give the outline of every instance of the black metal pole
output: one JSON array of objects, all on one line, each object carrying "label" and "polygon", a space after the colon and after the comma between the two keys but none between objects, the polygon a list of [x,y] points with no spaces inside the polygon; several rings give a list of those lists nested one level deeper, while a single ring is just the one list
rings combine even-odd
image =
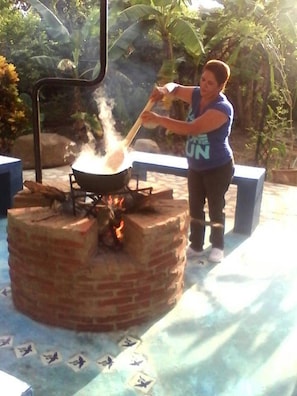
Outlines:
[{"label": "black metal pole", "polygon": [[35,173],[36,177],[36,182],[42,183],[42,165],[41,156],[40,127],[40,113],[39,96],[41,88],[47,85],[64,86],[77,86],[86,87],[95,86],[101,83],[105,76],[107,65],[107,9],[108,11],[107,0],[100,0],[100,70],[98,76],[92,80],[51,77],[38,80],[34,85],[32,91],[32,124],[34,140]]}]

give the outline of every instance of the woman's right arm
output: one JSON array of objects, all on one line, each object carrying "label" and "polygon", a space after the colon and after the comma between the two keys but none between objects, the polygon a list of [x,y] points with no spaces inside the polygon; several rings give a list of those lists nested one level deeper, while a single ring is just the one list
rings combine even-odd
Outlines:
[{"label": "woman's right arm", "polygon": [[156,86],[152,92],[151,96],[150,97],[153,101],[157,101],[161,100],[165,96],[171,96],[177,99],[179,99],[187,103],[191,104],[192,100],[192,94],[194,87],[192,86],[186,86],[180,85],[176,83],[168,83],[161,87],[157,86]]}]

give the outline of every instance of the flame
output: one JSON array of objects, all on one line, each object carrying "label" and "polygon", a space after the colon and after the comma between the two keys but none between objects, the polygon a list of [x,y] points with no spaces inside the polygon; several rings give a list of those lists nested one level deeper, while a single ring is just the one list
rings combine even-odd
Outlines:
[{"label": "flame", "polygon": [[[117,209],[123,209],[124,207],[124,196],[116,195],[118,196],[109,195],[106,199],[107,204],[113,209],[113,211]],[[118,224],[114,226],[114,231],[117,238],[120,242],[123,240],[124,235],[123,230],[124,232],[124,221],[121,217]]]},{"label": "flame", "polygon": [[117,208],[123,208],[124,201],[124,197],[119,196],[115,196],[109,195],[107,199],[107,204],[111,206],[112,208],[116,207]]},{"label": "flame", "polygon": [[124,220],[121,220],[119,226],[115,228],[115,232],[118,240],[121,241],[123,240],[124,232],[123,234],[124,226]]}]

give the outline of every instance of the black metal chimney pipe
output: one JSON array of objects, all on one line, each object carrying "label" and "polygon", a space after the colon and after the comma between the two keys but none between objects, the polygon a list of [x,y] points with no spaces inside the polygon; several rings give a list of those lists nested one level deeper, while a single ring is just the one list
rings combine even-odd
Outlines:
[{"label": "black metal chimney pipe", "polygon": [[54,77],[44,78],[37,81],[33,87],[32,92],[32,121],[34,141],[35,172],[36,178],[36,182],[42,183],[41,147],[40,140],[40,117],[39,94],[42,87],[47,85],[66,86],[81,86],[86,87],[99,85],[105,76],[107,65],[107,35],[108,37],[107,28],[107,0],[100,0],[100,70],[98,76],[93,80],[62,78]]}]

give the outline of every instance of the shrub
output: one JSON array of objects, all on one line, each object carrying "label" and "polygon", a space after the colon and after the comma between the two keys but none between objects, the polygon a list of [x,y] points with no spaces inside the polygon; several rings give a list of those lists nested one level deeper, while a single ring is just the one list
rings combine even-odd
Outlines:
[{"label": "shrub", "polygon": [[17,84],[19,80],[17,72],[14,65],[12,63],[8,63],[5,57],[0,56],[0,153],[8,154],[16,138],[24,133],[28,125],[28,120],[26,114],[26,108],[19,95]]}]

